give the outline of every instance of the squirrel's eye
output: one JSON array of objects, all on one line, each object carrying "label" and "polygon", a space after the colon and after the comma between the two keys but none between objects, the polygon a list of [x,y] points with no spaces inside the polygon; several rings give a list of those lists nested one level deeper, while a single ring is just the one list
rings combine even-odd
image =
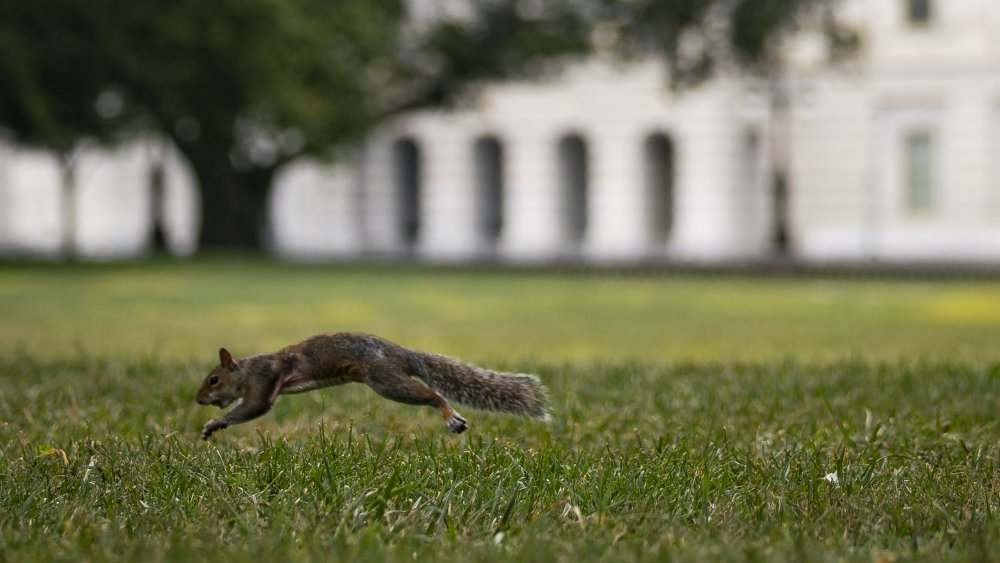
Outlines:
[{"label": "squirrel's eye", "polygon": [[212,376],[209,380],[209,384],[213,386],[217,385],[219,382],[219,377],[217,376]]}]

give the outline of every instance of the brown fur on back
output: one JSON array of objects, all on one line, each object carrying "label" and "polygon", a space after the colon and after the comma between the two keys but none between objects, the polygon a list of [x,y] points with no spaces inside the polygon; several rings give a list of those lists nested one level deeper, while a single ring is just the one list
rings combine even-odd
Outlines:
[{"label": "brown fur on back", "polygon": [[302,384],[301,389],[292,380],[288,386],[290,392],[355,381],[365,381],[387,372],[403,373],[421,379],[431,388],[446,398],[475,408],[547,419],[547,391],[536,376],[488,370],[442,355],[409,349],[377,336],[365,333],[343,332],[315,336],[279,351],[279,356],[293,362],[297,371],[328,381],[321,384]]}]

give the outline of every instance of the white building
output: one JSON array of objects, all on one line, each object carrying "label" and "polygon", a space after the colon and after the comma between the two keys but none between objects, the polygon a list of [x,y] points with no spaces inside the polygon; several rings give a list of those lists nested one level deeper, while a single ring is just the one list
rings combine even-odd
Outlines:
[{"label": "white building", "polygon": [[[693,90],[672,94],[659,65],[651,62],[621,67],[597,60],[571,68],[550,83],[506,83],[489,88],[472,109],[455,113],[421,112],[389,123],[373,134],[363,153],[350,165],[331,166],[304,161],[291,165],[277,177],[273,205],[275,251],[291,256],[348,259],[364,255],[409,256],[438,261],[493,259],[517,262],[568,259],[600,262],[651,259],[715,261],[755,259],[775,255],[779,202],[774,201],[772,161],[788,146],[787,254],[802,261],[1000,261],[1000,40],[1000,4],[994,0],[849,0],[842,4],[842,18],[860,31],[866,44],[860,58],[836,70],[819,63],[815,38],[803,37],[790,49],[789,89],[792,101],[786,126],[772,118],[767,90],[748,80],[725,76]],[[100,255],[140,253],[149,231],[145,165],[134,155],[91,156],[121,171],[92,178],[93,188],[79,190],[80,204],[88,206],[77,225],[82,252]],[[0,154],[0,243],[8,248],[50,250],[59,245],[58,168],[42,164],[44,156],[8,150]],[[174,154],[171,166],[174,247],[191,250],[196,222],[190,177]]]}]

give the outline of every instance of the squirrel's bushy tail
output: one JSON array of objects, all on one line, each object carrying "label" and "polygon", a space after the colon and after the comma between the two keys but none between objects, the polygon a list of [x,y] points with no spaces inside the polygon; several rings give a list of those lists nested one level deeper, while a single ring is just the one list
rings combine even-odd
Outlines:
[{"label": "squirrel's bushy tail", "polygon": [[480,409],[514,414],[549,420],[550,416],[547,410],[548,394],[546,388],[542,385],[537,376],[488,370],[444,356],[424,352],[421,356],[422,369],[416,369],[418,375],[426,384],[446,398],[465,405]]}]

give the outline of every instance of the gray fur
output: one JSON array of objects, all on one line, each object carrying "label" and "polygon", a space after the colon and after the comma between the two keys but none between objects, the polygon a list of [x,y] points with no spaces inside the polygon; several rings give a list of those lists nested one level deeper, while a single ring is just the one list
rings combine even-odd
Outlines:
[{"label": "gray fur", "polygon": [[493,371],[463,362],[446,356],[424,352],[416,352],[416,358],[410,362],[410,370],[431,388],[448,399],[479,409],[515,414],[548,420],[550,416],[546,409],[549,394],[536,375]]}]

